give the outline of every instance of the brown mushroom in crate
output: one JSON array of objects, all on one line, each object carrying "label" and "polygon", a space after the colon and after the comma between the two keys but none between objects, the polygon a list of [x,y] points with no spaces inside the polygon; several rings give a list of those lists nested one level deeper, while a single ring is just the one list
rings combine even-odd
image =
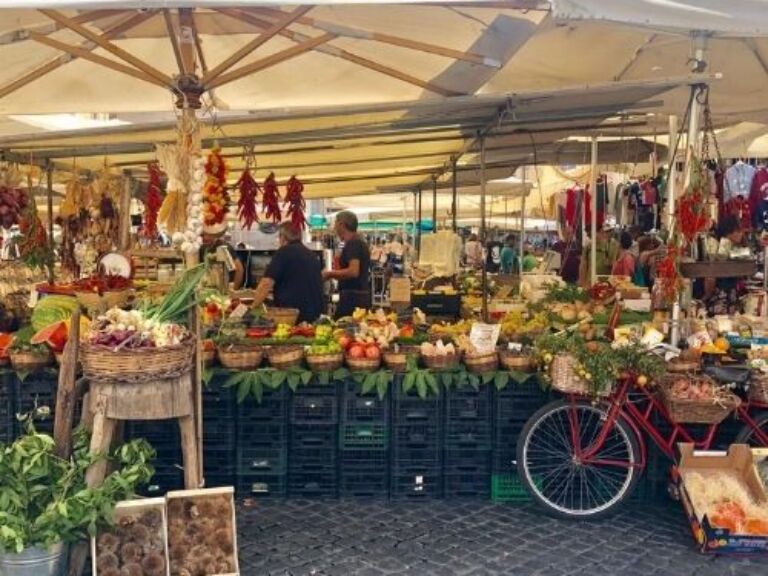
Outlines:
[{"label": "brown mushroom in crate", "polygon": [[103,571],[99,571],[99,576],[122,576],[121,572],[119,568],[114,567],[112,568],[108,568]]},{"label": "brown mushroom in crate", "polygon": [[147,527],[155,529],[160,527],[162,523],[162,516],[160,512],[156,509],[150,509],[143,513],[140,519],[141,523]]},{"label": "brown mushroom in crate", "polygon": [[106,532],[98,536],[97,543],[97,549],[100,553],[103,552],[113,552],[113,553],[117,551],[121,543],[119,538],[110,532]]},{"label": "brown mushroom in crate", "polygon": [[234,542],[230,530],[225,528],[221,528],[213,532],[209,540],[210,546],[218,549],[227,554],[233,553],[234,549]]},{"label": "brown mushroom in crate", "polygon": [[143,556],[143,549],[141,545],[135,542],[127,542],[120,547],[120,558],[123,563],[128,563],[139,562]]},{"label": "brown mushroom in crate", "polygon": [[120,572],[122,576],[145,576],[145,573],[140,564],[132,562],[123,565]]},{"label": "brown mushroom in crate", "polygon": [[110,568],[115,568],[119,567],[119,559],[113,552],[109,551],[104,551],[97,555],[96,562],[98,570],[100,574],[104,571]]},{"label": "brown mushroom in crate", "polygon": [[153,553],[144,558],[141,565],[146,576],[162,576],[165,572],[165,559],[161,554]]},{"label": "brown mushroom in crate", "polygon": [[150,539],[151,535],[149,528],[141,523],[136,523],[131,526],[130,531],[130,536],[132,541],[142,546],[148,543]]}]

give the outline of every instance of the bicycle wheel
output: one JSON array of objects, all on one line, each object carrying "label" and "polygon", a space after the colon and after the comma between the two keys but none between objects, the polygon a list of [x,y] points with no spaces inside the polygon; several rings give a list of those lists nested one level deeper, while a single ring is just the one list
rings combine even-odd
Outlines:
[{"label": "bicycle wheel", "polygon": [[542,407],[525,424],[517,443],[517,466],[521,477],[532,497],[552,515],[564,518],[594,519],[610,515],[632,493],[641,472],[635,464],[640,461],[640,449],[633,430],[619,418],[607,434],[604,444],[594,456],[595,459],[610,460],[613,464],[579,462],[576,457],[570,430],[569,411],[573,409],[579,425],[582,449],[590,446],[600,433],[607,416],[605,409],[586,402],[571,403],[561,400]]},{"label": "bicycle wheel", "polygon": [[[755,430],[746,424],[736,436],[735,443],[744,444],[757,447],[763,445],[755,435]],[[762,430],[764,434],[768,435],[768,412],[762,412],[755,415],[754,419],[758,427]]]}]

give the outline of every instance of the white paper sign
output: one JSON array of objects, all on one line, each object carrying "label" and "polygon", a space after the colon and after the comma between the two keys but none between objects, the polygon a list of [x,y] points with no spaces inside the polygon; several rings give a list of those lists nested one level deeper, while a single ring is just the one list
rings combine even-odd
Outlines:
[{"label": "white paper sign", "polygon": [[232,319],[242,319],[249,310],[249,308],[243,304],[240,304],[231,312],[230,317]]},{"label": "white paper sign", "polygon": [[470,342],[479,354],[490,353],[494,351],[500,334],[501,324],[496,324],[473,323],[470,334]]}]

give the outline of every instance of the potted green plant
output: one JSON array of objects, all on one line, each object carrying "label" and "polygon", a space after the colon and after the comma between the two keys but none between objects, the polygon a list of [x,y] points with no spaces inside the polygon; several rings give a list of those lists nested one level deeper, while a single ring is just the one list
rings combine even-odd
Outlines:
[{"label": "potted green plant", "polygon": [[[65,574],[68,544],[95,534],[99,526],[111,524],[115,503],[132,496],[137,486],[150,480],[154,471],[150,464],[155,452],[145,440],[135,440],[121,446],[108,456],[90,454],[88,433],[81,429],[76,430],[73,441],[74,450],[71,459],[62,459],[55,454],[53,437],[37,433],[29,422],[27,432],[8,445],[0,445],[0,576],[59,576]],[[109,458],[114,469],[99,487],[87,488],[84,474],[91,463],[101,458]]]}]

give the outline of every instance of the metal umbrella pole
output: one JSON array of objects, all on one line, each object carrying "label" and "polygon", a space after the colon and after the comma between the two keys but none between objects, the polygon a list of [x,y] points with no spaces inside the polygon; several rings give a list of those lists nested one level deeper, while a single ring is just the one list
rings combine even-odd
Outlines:
[{"label": "metal umbrella pole", "polygon": [[[481,136],[480,141],[480,212],[481,220],[480,235],[482,246],[487,246],[486,237],[486,180],[485,165],[486,161],[485,140],[485,136]],[[484,322],[488,322],[488,289],[487,266],[487,256],[483,258],[481,277],[482,303],[482,318]]]},{"label": "metal umbrella pole", "polygon": [[525,228],[526,198],[527,198],[526,177],[526,166],[522,165],[522,182],[523,192],[521,204],[521,215],[519,220],[520,224],[519,255],[518,261],[519,263],[519,273],[522,283],[522,276],[524,271],[523,266],[523,262],[525,238],[526,233]]},{"label": "metal umbrella pole", "polygon": [[669,115],[669,135],[668,158],[668,169],[666,189],[667,193],[666,220],[665,218],[667,232],[671,231],[673,227],[675,208],[676,169],[676,148],[675,144],[678,136],[678,117],[675,115]]},{"label": "metal umbrella pole", "polygon": [[597,280],[597,271],[596,267],[597,261],[597,173],[598,151],[598,139],[594,135],[591,140],[591,173],[590,177],[591,199],[591,211],[590,234],[591,238],[590,255],[590,285],[594,285]]},{"label": "metal umbrella pole", "polygon": [[432,225],[433,227],[432,232],[435,233],[437,232],[437,176],[433,176],[432,181],[433,185],[432,196]]},{"label": "metal umbrella pole", "polygon": [[456,167],[457,163],[456,159],[453,159],[452,164],[452,229],[454,233],[457,231],[457,172]]}]

